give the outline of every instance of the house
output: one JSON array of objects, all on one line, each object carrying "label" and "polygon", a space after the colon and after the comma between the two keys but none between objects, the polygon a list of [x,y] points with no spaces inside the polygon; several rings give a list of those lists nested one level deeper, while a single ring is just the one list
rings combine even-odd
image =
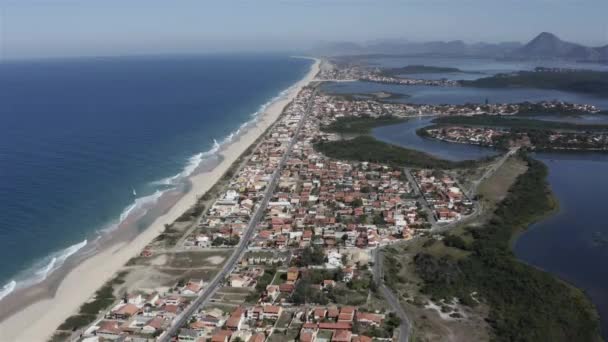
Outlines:
[{"label": "house", "polygon": [[258,320],[263,319],[264,309],[260,306],[256,306],[254,307],[249,309],[248,314],[247,312],[247,317],[253,320]]},{"label": "house", "polygon": [[339,310],[335,307],[330,307],[327,311],[327,317],[330,319],[337,319],[339,314]]},{"label": "house", "polygon": [[271,300],[272,301],[276,300],[280,293],[280,287],[277,285],[269,285],[266,287],[266,291],[267,295]]},{"label": "house", "polygon": [[352,332],[348,330],[338,330],[333,334],[331,342],[351,342],[352,336]]},{"label": "house", "polygon": [[197,330],[181,328],[178,337],[178,341],[181,342],[186,342],[197,341],[197,339],[201,336],[199,332],[200,331],[195,331]]},{"label": "house", "polygon": [[322,320],[326,317],[327,313],[327,310],[323,308],[316,308],[313,312],[313,318],[318,321]]},{"label": "house", "polygon": [[317,338],[318,329],[311,329],[303,328],[301,330],[299,338],[300,342],[315,342]]},{"label": "house", "polygon": [[110,320],[108,321],[100,321],[99,327],[96,331],[96,335],[103,338],[111,340],[115,340],[119,338],[122,332],[119,327],[119,322],[114,320]]},{"label": "house", "polygon": [[279,318],[282,312],[282,307],[273,305],[267,305],[263,306],[263,317],[264,319],[268,319],[275,320]]},{"label": "house", "polygon": [[163,318],[159,317],[154,317],[145,324],[142,328],[142,332],[145,334],[153,334],[157,332],[162,330],[162,327],[164,322]]},{"label": "house", "polygon": [[171,296],[164,298],[162,298],[162,301],[167,305],[178,305],[182,302],[182,298],[179,298],[181,297],[175,295],[171,295]]},{"label": "house", "polygon": [[248,341],[250,340],[252,336],[252,332],[248,330],[240,330],[231,334],[230,340],[231,342],[242,341]]},{"label": "house", "polygon": [[110,316],[115,319],[125,320],[139,312],[140,308],[134,304],[128,303],[112,311]]},{"label": "house", "polygon": [[196,296],[200,291],[203,287],[204,282],[201,280],[195,280],[193,279],[189,281],[181,288],[181,294],[185,296]]},{"label": "house", "polygon": [[228,342],[233,332],[229,330],[219,330],[213,334],[211,338],[211,342]]},{"label": "house", "polygon": [[355,312],[355,308],[353,307],[347,306],[349,307],[343,307],[340,311],[340,313],[338,317],[338,322],[352,322],[354,318]]},{"label": "house", "polygon": [[377,326],[381,325],[383,320],[383,316],[378,314],[370,313],[365,313],[357,311],[356,314],[357,322],[363,325],[376,326]]},{"label": "house", "polygon": [[214,328],[220,326],[222,322],[219,318],[212,315],[206,314],[199,318],[199,319],[196,323],[200,323],[199,326],[204,327],[210,328]]},{"label": "house", "polygon": [[242,324],[244,319],[244,313],[242,308],[238,306],[233,312],[228,319],[226,323],[226,329],[230,330],[231,331],[235,331],[240,330]]},{"label": "house", "polygon": [[140,306],[141,305],[144,303],[144,299],[142,295],[140,294],[131,294],[127,296],[127,303],[128,303]]},{"label": "house", "polygon": [[337,331],[342,330],[346,330],[350,331],[352,328],[352,324],[350,323],[341,322],[339,323],[319,323],[318,326],[319,329],[328,330],[333,330]]},{"label": "house", "polygon": [[294,284],[284,283],[279,285],[279,289],[281,293],[286,293],[291,294],[295,290],[295,286]]},{"label": "house", "polygon": [[292,267],[288,269],[287,276],[287,281],[290,281],[295,282],[299,277],[299,272],[298,268],[294,267]]},{"label": "house", "polygon": [[231,275],[230,278],[230,286],[233,287],[240,288],[245,287],[248,282],[249,281],[245,278],[239,275]]}]

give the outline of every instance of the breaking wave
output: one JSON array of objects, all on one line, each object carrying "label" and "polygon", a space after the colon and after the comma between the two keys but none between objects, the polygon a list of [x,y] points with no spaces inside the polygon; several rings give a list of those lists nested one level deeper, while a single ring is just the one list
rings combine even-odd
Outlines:
[{"label": "breaking wave", "polygon": [[219,142],[214,138],[212,148],[205,152],[198,153],[190,157],[183,170],[177,174],[151,183],[152,185],[161,186],[169,186],[174,185],[193,174],[205,160],[211,157],[216,156],[223,147],[231,143],[250,126],[254,125],[259,118],[259,116],[267,110],[270,105],[287,97],[291,91],[297,87],[297,83],[280,92],[279,94],[260,106],[257,111],[251,114],[251,120],[245,122]]},{"label": "breaking wave", "polygon": [[43,281],[53,272],[60,268],[70,256],[75,254],[87,245],[87,241],[86,239],[81,242],[73,245],[67,248],[54,253],[48,256],[33,266],[16,277],[16,280],[12,280],[0,289],[0,301],[16,289],[34,285]]},{"label": "breaking wave", "polygon": [[139,210],[145,209],[146,206],[156,203],[161,196],[162,196],[165,191],[157,190],[156,192],[150,195],[141,197],[135,199],[133,203],[123,210],[119,218],[119,224],[126,220],[132,212]]},{"label": "breaking wave", "polygon": [[0,291],[0,300],[1,300],[9,294],[13,292],[15,288],[17,283],[13,280],[11,281],[5,285],[4,285]]}]

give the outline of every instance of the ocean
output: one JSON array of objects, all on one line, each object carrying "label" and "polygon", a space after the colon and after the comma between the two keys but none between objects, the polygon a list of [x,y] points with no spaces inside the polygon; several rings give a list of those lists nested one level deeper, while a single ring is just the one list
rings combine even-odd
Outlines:
[{"label": "ocean", "polygon": [[110,234],[131,212],[146,210],[164,192],[174,188],[200,164],[217,157],[215,153],[271,102],[306,74],[313,61],[278,55],[207,55],[87,58],[0,62],[0,300],[15,289],[40,282],[72,256],[104,234]]}]

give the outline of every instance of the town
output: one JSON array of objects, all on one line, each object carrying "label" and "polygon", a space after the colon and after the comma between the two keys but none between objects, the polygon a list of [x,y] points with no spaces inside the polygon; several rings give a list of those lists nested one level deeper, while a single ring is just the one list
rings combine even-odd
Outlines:
[{"label": "town", "polygon": [[320,80],[333,81],[350,81],[357,80],[375,83],[406,85],[446,86],[459,86],[458,81],[448,80],[429,80],[412,78],[398,77],[382,74],[381,69],[365,67],[348,63],[339,63],[334,61],[334,63],[328,65],[322,70],[318,77]]},{"label": "town", "polygon": [[595,150],[599,151],[608,149],[608,134],[604,131],[590,131],[580,132],[561,130],[551,130],[511,129],[483,127],[448,126],[450,127],[426,128],[421,133],[425,136],[453,143],[460,143],[501,148],[510,148],[516,146],[529,148],[535,150]]},{"label": "town", "polygon": [[[314,150],[314,141],[339,139],[337,135],[320,129],[340,117],[370,112],[382,115],[390,105],[366,101],[342,101],[317,92],[316,87],[304,88],[286,109],[280,119],[253,149],[219,195],[209,206],[185,238],[177,240],[175,248],[185,251],[234,251],[235,263],[215,284],[211,279],[190,278],[181,279],[169,287],[147,288],[145,284],[128,292],[97,321],[81,332],[83,340],[102,338],[112,340],[167,340],[176,334],[178,341],[278,341],[298,339],[304,341],[369,341],[373,338],[391,338],[400,324],[400,319],[379,294],[373,272],[373,252],[376,248],[428,233],[433,226],[455,221],[472,213],[474,207],[456,181],[447,174],[431,170],[407,170],[374,163],[333,160]],[[150,246],[142,254],[141,259],[155,260],[156,249]],[[244,246],[241,253],[235,246]]]},{"label": "town", "polygon": [[[91,324],[74,332],[76,339],[84,341],[208,341],[217,342],[240,341],[331,341],[341,342],[404,339],[401,327],[406,323],[398,305],[378,290],[384,283],[377,269],[376,250],[381,247],[423,236],[476,214],[479,209],[469,188],[465,187],[454,173],[446,170],[410,169],[376,163],[333,160],[315,150],[315,142],[341,140],[340,133],[327,132],[323,128],[343,118],[391,116],[405,118],[431,113],[435,115],[514,115],[531,104],[441,105],[416,105],[352,99],[322,93],[316,84],[304,88],[286,108],[280,118],[250,150],[227,176],[224,186],[216,194],[202,196],[201,215],[187,216],[182,235],[168,239],[180,224],[168,225],[166,233],[145,249],[130,267],[161,265],[169,263],[193,265],[193,257],[208,255],[198,266],[188,266],[188,272],[177,277],[168,285],[140,282],[130,287]],[[500,129],[452,127],[427,130],[430,137],[456,142],[492,145],[507,133]],[[554,102],[533,104],[548,110],[563,107],[594,111],[595,107]],[[562,133],[556,133],[552,140],[572,139]],[[179,259],[184,255],[197,255],[186,260]]]}]

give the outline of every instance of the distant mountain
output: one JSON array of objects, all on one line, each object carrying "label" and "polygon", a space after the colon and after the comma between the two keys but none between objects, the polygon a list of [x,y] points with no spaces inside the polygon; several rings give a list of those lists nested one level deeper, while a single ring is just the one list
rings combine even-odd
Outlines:
[{"label": "distant mountain", "polygon": [[554,34],[547,32],[543,32],[524,45],[518,42],[509,42],[492,44],[484,42],[469,44],[459,40],[449,41],[413,42],[401,39],[377,40],[364,43],[342,42],[326,42],[318,45],[312,50],[312,54],[329,56],[346,55],[431,55],[451,57],[478,57],[516,59],[562,59],[592,62],[608,62],[608,45],[601,47],[588,47],[580,44],[563,41]]},{"label": "distant mountain", "polygon": [[381,54],[392,55],[429,55],[452,56],[458,57],[462,56],[479,57],[502,57],[516,49],[522,47],[521,43],[514,43],[514,42],[494,44],[484,43],[468,44],[460,40],[450,41],[414,42],[398,39],[390,40],[378,40],[360,44],[348,42],[342,42],[324,43],[320,44],[313,49],[313,53],[320,55],[330,55],[328,56],[345,55]]},{"label": "distant mountain", "polygon": [[507,57],[522,59],[563,59],[583,61],[600,61],[607,56],[608,47],[595,48],[586,46],[579,44],[563,41],[555,35],[547,32],[543,32],[522,47],[514,51]]}]

